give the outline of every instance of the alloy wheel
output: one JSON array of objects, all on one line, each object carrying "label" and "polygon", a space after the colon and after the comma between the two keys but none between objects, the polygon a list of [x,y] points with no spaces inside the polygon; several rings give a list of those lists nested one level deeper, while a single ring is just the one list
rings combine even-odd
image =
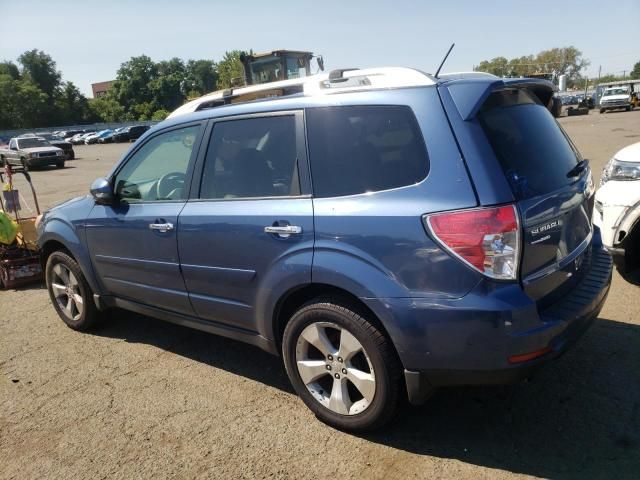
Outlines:
[{"label": "alloy wheel", "polygon": [[326,322],[315,322],[304,328],[299,337],[296,346],[296,366],[301,379],[310,393],[319,403],[333,412],[343,415],[355,415],[361,413],[368,408],[374,398],[376,386],[375,373],[368,354],[362,344],[346,329],[334,323]]},{"label": "alloy wheel", "polygon": [[81,318],[84,308],[83,299],[80,291],[80,287],[77,279],[71,270],[65,264],[59,263],[52,268],[51,289],[61,312],[70,320],[77,321]]}]

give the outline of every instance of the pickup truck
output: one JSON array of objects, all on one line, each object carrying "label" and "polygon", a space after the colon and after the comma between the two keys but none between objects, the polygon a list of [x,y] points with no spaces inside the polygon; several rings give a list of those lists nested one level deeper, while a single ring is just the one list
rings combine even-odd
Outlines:
[{"label": "pickup truck", "polygon": [[23,138],[10,138],[8,149],[0,149],[0,165],[4,166],[5,163],[13,165],[21,165],[27,168],[47,166],[54,165],[58,168],[64,168],[65,162],[65,155],[62,149],[53,146],[44,139],[39,137],[27,137]]},{"label": "pickup truck", "polygon": [[630,90],[629,86],[618,86],[605,89],[600,100],[600,113],[603,113],[607,110],[619,109],[623,108],[627,111],[630,111],[635,105],[636,100],[635,93]]}]

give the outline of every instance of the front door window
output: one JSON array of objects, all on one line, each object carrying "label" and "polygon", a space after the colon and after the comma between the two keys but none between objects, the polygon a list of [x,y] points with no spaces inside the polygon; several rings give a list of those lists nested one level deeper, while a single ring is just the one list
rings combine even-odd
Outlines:
[{"label": "front door window", "polygon": [[116,194],[120,201],[129,203],[185,200],[187,196],[186,174],[193,151],[195,142],[200,126],[196,125],[174,130],[158,135],[147,142],[133,155],[116,176],[114,184]]}]

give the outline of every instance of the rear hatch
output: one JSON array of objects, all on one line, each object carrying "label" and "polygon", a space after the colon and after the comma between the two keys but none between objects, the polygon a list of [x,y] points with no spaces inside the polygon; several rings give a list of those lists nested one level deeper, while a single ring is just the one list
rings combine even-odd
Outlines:
[{"label": "rear hatch", "polygon": [[538,300],[548,303],[555,301],[578,281],[587,264],[592,233],[591,219],[593,184],[590,169],[561,127],[533,93],[524,88],[506,88],[491,93],[478,112],[478,120],[483,129],[514,195],[520,216],[522,233],[521,280],[528,294]]},{"label": "rear hatch", "polygon": [[[525,79],[516,81],[495,79],[487,81],[469,81],[457,86],[446,85],[458,113],[451,121],[459,139],[462,151],[475,184],[480,204],[485,206],[503,203],[515,203],[519,214],[521,233],[521,248],[519,278],[525,290],[542,307],[554,302],[574,287],[587,269],[592,235],[591,215],[594,189],[590,169],[564,131],[548,110],[553,92],[553,84]],[[446,106],[448,101],[446,93],[442,98]],[[501,186],[505,178],[507,185]]]}]

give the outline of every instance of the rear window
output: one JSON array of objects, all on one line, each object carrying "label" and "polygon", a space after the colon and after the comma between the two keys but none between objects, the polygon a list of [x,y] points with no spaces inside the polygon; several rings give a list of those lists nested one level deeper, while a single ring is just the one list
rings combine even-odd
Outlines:
[{"label": "rear window", "polygon": [[549,111],[524,90],[516,89],[497,92],[490,95],[479,113],[479,120],[517,198],[524,199],[548,193],[566,186],[576,179],[567,178],[567,174],[580,160],[580,156]]},{"label": "rear window", "polygon": [[347,106],[343,107],[326,107],[309,109],[306,113],[308,142],[314,193],[316,197],[333,197],[385,190],[418,183],[426,177],[429,167],[427,152],[419,127],[411,109],[405,106]]}]

